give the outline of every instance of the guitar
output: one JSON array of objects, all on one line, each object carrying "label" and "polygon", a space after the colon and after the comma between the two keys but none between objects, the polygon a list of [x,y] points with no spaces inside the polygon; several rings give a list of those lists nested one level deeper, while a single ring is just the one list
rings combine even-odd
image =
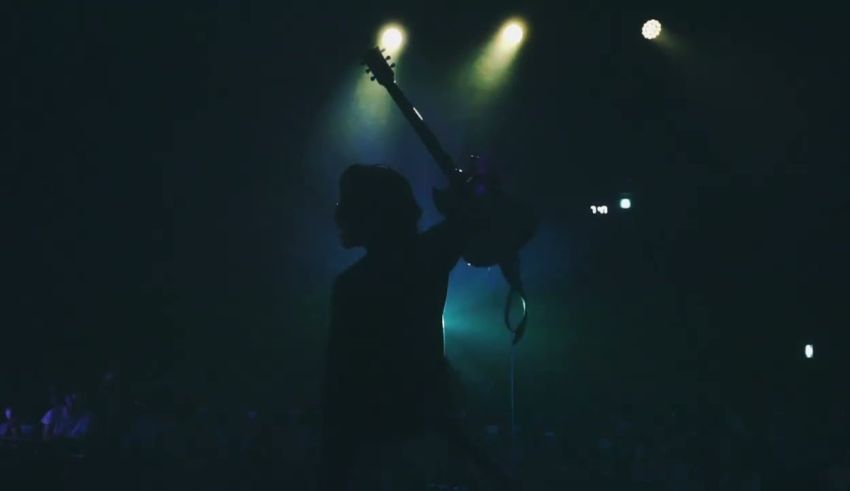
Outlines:
[{"label": "guitar", "polygon": [[[463,254],[463,259],[472,266],[483,267],[499,265],[511,288],[505,310],[505,321],[514,336],[514,344],[522,337],[527,319],[526,304],[519,273],[518,251],[534,236],[537,225],[536,219],[528,208],[510,198],[503,190],[497,177],[488,173],[480,166],[472,166],[465,171],[459,168],[444,149],[419,112],[396,84],[393,68],[395,64],[389,65],[390,57],[383,54],[383,50],[377,47],[367,51],[362,60],[373,80],[385,88],[419,137],[449,182],[448,189],[434,189],[434,201],[437,209],[446,217],[463,207],[464,211],[474,218],[477,232],[470,240]],[[523,318],[517,328],[510,328],[510,304],[513,294],[518,294],[523,303]],[[473,164],[477,158],[473,156]]]},{"label": "guitar", "polygon": [[413,128],[449,182],[448,189],[434,189],[434,200],[438,210],[445,216],[450,214],[460,206],[471,208],[471,215],[486,220],[481,224],[481,232],[474,237],[463,257],[466,262],[477,267],[489,267],[511,259],[532,237],[536,229],[536,222],[530,210],[511,199],[505,194],[496,176],[489,174],[480,166],[474,166],[477,156],[470,156],[474,164],[465,170],[460,169],[444,149],[419,112],[408,99],[396,83],[393,68],[395,64],[389,65],[390,56],[383,56],[383,51],[376,47],[369,50],[364,56],[362,61],[372,79],[384,87]]}]

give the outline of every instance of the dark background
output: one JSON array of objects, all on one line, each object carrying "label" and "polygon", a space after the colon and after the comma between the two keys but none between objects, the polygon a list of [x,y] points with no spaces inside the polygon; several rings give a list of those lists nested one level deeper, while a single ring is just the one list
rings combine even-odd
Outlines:
[{"label": "dark background", "polygon": [[[66,2],[37,7],[27,2],[2,6],[2,216],[2,390],[12,394],[58,382],[89,379],[116,362],[131,379],[187,371],[214,383],[224,395],[271,404],[316,405],[332,276],[358,256],[337,247],[332,220],[336,176],[348,163],[364,158],[398,165],[414,182],[428,220],[436,219],[424,189],[440,183],[425,154],[395,111],[396,137],[352,156],[329,153],[338,143],[325,130],[332,102],[352,97],[347,82],[384,21],[398,18],[411,35],[403,58],[410,75],[400,82],[414,101],[427,101],[428,115],[453,156],[474,148],[496,156],[513,191],[538,209],[542,230],[523,253],[533,318],[518,357],[521,414],[538,417],[565,410],[575,401],[629,394],[626,398],[739,399],[758,406],[778,394],[833,396],[847,370],[845,287],[848,271],[845,88],[848,76],[842,15],[812,5],[669,2],[586,3],[498,2],[396,3]],[[506,415],[507,336],[498,323],[505,288],[495,273],[460,267],[453,282],[449,304],[464,315],[447,329],[448,354],[493,418]],[[512,14],[523,15],[532,27],[506,88],[487,114],[462,113],[447,78]],[[590,215],[588,205],[604,200],[614,207],[620,192],[632,192],[635,209],[602,217]],[[673,46],[650,43],[639,36],[640,25],[649,17],[660,18]],[[806,342],[815,343],[816,359],[802,358]]]}]

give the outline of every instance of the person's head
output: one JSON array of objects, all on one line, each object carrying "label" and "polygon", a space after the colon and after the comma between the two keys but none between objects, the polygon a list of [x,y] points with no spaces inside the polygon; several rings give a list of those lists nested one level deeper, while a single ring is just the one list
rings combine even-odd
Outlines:
[{"label": "person's head", "polygon": [[117,388],[118,384],[118,378],[119,376],[117,371],[111,369],[104,372],[101,378],[101,385],[100,383],[101,390],[108,391],[113,391]]},{"label": "person's head", "polygon": [[417,226],[421,212],[408,182],[399,172],[383,166],[354,164],[344,171],[340,179],[340,194],[335,216],[342,243],[345,248],[391,245],[403,241],[417,233]]},{"label": "person's head", "polygon": [[65,406],[70,410],[75,410],[80,406],[81,402],[81,393],[75,390],[71,390],[65,395],[64,400]]}]

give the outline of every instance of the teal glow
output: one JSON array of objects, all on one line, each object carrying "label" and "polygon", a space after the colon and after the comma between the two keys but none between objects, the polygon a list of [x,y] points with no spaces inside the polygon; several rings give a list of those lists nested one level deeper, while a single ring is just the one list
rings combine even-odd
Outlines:
[{"label": "teal glow", "polygon": [[384,162],[387,158],[387,141],[392,141],[397,131],[404,127],[399,125],[393,102],[383,87],[376,82],[370,81],[369,77],[361,68],[352,70],[341,82],[337,94],[323,107],[320,122],[316,127],[313,144],[314,155],[329,164],[324,170],[332,179],[329,189],[336,189],[336,180],[346,165],[355,161]]}]

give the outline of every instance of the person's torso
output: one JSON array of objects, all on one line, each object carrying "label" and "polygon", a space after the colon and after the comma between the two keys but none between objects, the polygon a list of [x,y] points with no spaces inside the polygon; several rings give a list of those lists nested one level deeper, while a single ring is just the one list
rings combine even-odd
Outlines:
[{"label": "person's torso", "polygon": [[87,433],[90,419],[88,413],[84,411],[80,411],[76,413],[71,413],[65,407],[57,409],[54,430],[54,434],[69,438],[81,438]]},{"label": "person's torso", "polygon": [[448,272],[436,267],[429,259],[428,253],[417,247],[393,257],[367,257],[346,272],[341,278],[334,314],[350,348],[348,366],[358,368],[378,379],[386,380],[425,377],[442,366],[443,357],[442,313],[448,285]]}]

